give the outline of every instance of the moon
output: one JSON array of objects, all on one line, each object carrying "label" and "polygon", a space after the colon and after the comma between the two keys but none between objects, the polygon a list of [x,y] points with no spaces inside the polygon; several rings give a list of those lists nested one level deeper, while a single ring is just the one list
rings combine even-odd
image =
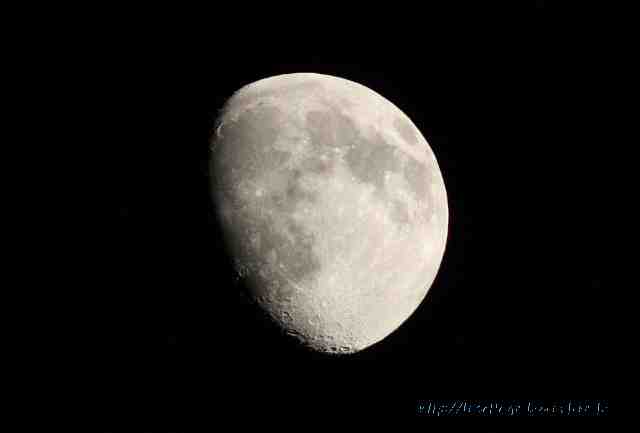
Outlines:
[{"label": "moon", "polygon": [[432,149],[412,121],[395,105],[374,91],[360,84],[338,77],[312,73],[296,73],[269,77],[244,86],[230,97],[219,112],[210,143],[211,190],[215,213],[236,273],[251,297],[282,330],[312,350],[332,354],[356,353],[386,338],[411,316],[425,298],[436,277],[445,251],[448,229],[448,203],[443,177]]}]

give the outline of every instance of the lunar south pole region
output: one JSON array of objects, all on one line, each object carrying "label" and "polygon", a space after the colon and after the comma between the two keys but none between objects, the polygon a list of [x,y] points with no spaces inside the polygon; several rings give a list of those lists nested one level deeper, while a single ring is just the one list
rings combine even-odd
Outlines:
[{"label": "lunar south pole region", "polygon": [[233,94],[218,113],[210,143],[210,168],[213,209],[235,272],[251,298],[282,330],[312,350],[332,354],[356,353],[384,339],[408,319],[424,299],[436,276],[444,254],[448,227],[448,205],[444,181],[433,151],[412,121],[391,102],[365,86],[342,78],[312,73],[295,73],[266,78],[247,85]]}]

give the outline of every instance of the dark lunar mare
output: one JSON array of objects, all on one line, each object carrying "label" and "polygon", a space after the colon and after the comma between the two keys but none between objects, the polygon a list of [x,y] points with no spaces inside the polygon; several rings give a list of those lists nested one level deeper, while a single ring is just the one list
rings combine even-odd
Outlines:
[{"label": "dark lunar mare", "polygon": [[[318,148],[329,147],[335,147],[347,149],[344,159],[350,171],[358,181],[374,186],[376,196],[386,202],[392,202],[392,218],[397,222],[403,224],[407,222],[408,216],[405,203],[391,197],[385,192],[385,172],[391,172],[404,175],[411,192],[416,200],[422,201],[428,198],[428,185],[432,180],[432,174],[427,165],[416,160],[407,154],[404,170],[400,157],[403,151],[398,147],[390,143],[376,129],[368,130],[370,137],[366,137],[361,134],[353,120],[339,111],[336,107],[328,106],[327,110],[312,110],[307,115],[307,123],[313,144]],[[413,126],[403,119],[399,117],[394,123],[405,140],[412,140],[408,143],[413,146],[418,143]]]}]

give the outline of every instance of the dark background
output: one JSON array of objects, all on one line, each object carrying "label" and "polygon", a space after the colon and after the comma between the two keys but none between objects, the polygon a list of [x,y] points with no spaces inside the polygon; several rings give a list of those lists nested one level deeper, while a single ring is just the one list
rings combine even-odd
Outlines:
[{"label": "dark background", "polygon": [[[494,9],[382,11],[374,17],[343,13],[302,12],[294,20],[276,11],[212,11],[193,39],[185,41],[183,28],[163,23],[156,33],[141,33],[114,46],[109,39],[98,47],[99,97],[118,106],[99,131],[105,143],[109,191],[114,201],[106,225],[100,227],[102,268],[93,278],[88,357],[96,362],[103,391],[126,410],[172,417],[187,398],[218,415],[248,417],[308,414],[315,418],[349,416],[412,418],[417,399],[518,399],[607,398],[612,360],[605,280],[605,227],[601,215],[606,205],[591,108],[597,98],[593,30],[581,30],[579,15],[563,15],[539,1],[515,10]],[[283,338],[237,294],[211,217],[207,173],[208,139],[216,112],[235,90],[258,79],[290,72],[316,72],[339,76],[365,85],[389,99],[414,121],[434,150],[443,174],[450,206],[449,240],[440,272],[425,301],[410,319],[383,341],[352,357],[329,358],[304,352]]]}]

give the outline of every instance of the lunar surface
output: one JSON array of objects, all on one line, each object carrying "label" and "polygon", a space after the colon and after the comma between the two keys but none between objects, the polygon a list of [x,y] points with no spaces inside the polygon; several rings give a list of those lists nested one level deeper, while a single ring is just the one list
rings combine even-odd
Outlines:
[{"label": "lunar surface", "polygon": [[220,111],[211,141],[211,175],[214,209],[236,272],[254,301],[288,334],[315,351],[337,354],[355,353],[381,341],[408,319],[424,299],[436,276],[444,254],[448,227],[448,204],[443,177],[430,146],[411,120],[392,103],[367,87],[338,77],[309,73],[277,75],[249,84],[233,94]]}]

